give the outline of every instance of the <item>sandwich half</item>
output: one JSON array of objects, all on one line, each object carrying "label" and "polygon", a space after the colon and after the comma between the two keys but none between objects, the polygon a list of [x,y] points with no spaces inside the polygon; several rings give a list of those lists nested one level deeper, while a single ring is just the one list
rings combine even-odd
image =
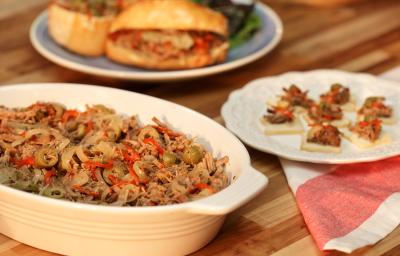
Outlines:
[{"label": "sandwich half", "polygon": [[71,51],[86,56],[99,56],[104,54],[107,35],[112,21],[117,14],[121,11],[124,6],[122,1],[114,0],[106,0],[102,1],[92,0],[55,0],[48,6],[48,26],[50,36],[59,44]]},{"label": "sandwich half", "polygon": [[182,69],[190,69],[209,65],[223,61],[226,57],[229,46],[228,39],[228,23],[226,18],[221,14],[210,9],[186,0],[148,0],[139,1],[118,16],[112,23],[106,46],[106,53],[108,57],[116,62],[151,69],[167,70]]}]

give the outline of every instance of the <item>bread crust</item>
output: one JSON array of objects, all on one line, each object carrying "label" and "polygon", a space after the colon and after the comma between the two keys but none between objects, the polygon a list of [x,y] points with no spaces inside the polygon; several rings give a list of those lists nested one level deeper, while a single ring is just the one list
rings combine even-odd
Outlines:
[{"label": "bread crust", "polygon": [[51,3],[48,9],[48,22],[49,32],[52,38],[59,44],[73,52],[87,56],[99,56],[104,54],[105,50],[105,45],[107,36],[111,23],[114,18],[110,16],[106,17],[90,17],[87,15],[69,10],[62,7],[55,3]]},{"label": "bread crust", "polygon": [[182,56],[181,58],[159,59],[152,58],[139,51],[132,49],[122,47],[117,45],[110,40],[107,40],[106,47],[106,53],[108,58],[116,62],[124,64],[136,66],[149,69],[169,70],[188,69],[196,68],[206,66],[223,61],[226,57],[228,50],[228,43],[224,44],[214,50],[211,56],[205,55],[192,55]]},{"label": "bread crust", "polygon": [[111,27],[111,32],[113,32],[124,29],[144,29],[142,30],[156,29],[165,30],[163,29],[186,30],[207,31],[216,33],[226,38],[228,37],[228,21],[222,14],[187,0],[146,0],[144,1],[139,1],[133,4],[116,18]]},{"label": "bread crust", "polygon": [[337,147],[326,145],[322,145],[314,143],[307,142],[307,134],[302,135],[302,139],[300,149],[306,151],[312,152],[331,153],[340,153],[341,151],[341,146]]},{"label": "bread crust", "polygon": [[299,119],[295,117],[292,123],[274,124],[272,124],[268,122],[262,117],[261,116],[260,122],[263,126],[265,135],[283,135],[300,134],[304,132],[303,126],[302,125]]},{"label": "bread crust", "polygon": [[381,145],[387,144],[391,142],[392,140],[390,136],[388,134],[384,133],[381,134],[378,139],[373,142],[370,141],[359,137],[358,135],[346,129],[342,131],[343,136],[353,144],[357,146],[358,148],[362,149],[366,149],[375,147]]}]

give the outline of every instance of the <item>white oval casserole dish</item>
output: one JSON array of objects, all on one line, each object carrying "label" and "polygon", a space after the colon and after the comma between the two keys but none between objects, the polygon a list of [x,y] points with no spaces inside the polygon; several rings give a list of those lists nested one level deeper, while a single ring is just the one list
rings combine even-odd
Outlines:
[{"label": "white oval casserole dish", "polygon": [[115,89],[95,86],[72,84],[23,84],[25,85],[0,86],[0,104],[10,107],[20,107],[27,106],[37,101],[51,101],[63,103],[68,107],[81,109],[87,104],[101,103],[114,109],[119,113],[130,115],[137,114],[143,123],[149,123],[154,115],[179,130],[196,138],[217,156],[228,155],[230,160],[227,171],[232,183],[227,188],[213,195],[200,200],[174,205],[146,207],[121,207],[90,205],[53,199],[23,192],[0,184],[0,232],[5,235],[28,245],[61,254],[76,255],[116,256],[121,255],[183,255],[196,251],[214,238],[224,221],[225,215],[241,206],[257,195],[268,184],[268,179],[250,166],[249,155],[242,143],[223,127],[205,116],[179,105],[141,94]]}]

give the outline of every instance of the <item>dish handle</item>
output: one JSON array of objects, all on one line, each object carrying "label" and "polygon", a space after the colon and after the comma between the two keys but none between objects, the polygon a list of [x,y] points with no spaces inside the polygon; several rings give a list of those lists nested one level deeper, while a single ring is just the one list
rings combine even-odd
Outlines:
[{"label": "dish handle", "polygon": [[209,197],[196,201],[194,201],[188,205],[187,211],[190,213],[213,215],[224,215],[235,210],[249,201],[259,194],[268,184],[268,178],[264,175],[252,167],[250,165],[235,181],[223,190]]}]

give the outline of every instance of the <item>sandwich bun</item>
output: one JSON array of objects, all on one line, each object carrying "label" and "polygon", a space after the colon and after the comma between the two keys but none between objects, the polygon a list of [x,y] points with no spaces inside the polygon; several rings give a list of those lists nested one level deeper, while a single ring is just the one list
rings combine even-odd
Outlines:
[{"label": "sandwich bun", "polygon": [[191,30],[212,32],[228,38],[228,21],[222,14],[187,0],[142,0],[134,3],[117,17],[111,26],[110,33],[114,32],[118,30],[126,30],[133,29],[150,30],[154,29],[163,30]]},{"label": "sandwich bun", "polygon": [[120,63],[151,69],[168,70],[185,69],[189,69],[201,67],[213,64],[225,60],[229,48],[229,44],[227,40],[228,34],[228,23],[226,18],[221,14],[210,9],[186,0],[146,0],[136,2],[118,16],[112,23],[110,33],[121,31],[131,31],[135,30],[144,31],[181,31],[210,32],[215,34],[223,40],[222,44],[211,48],[208,54],[199,54],[195,52],[186,52],[178,57],[166,58],[160,58],[149,55],[139,50],[117,44],[108,36],[106,46],[106,53],[108,58]]},{"label": "sandwich bun", "polygon": [[53,3],[48,7],[48,22],[49,32],[52,38],[59,44],[73,52],[87,56],[99,56],[104,54],[107,35],[112,21],[114,17],[110,16],[102,17],[94,17],[66,9],[57,4]]}]

